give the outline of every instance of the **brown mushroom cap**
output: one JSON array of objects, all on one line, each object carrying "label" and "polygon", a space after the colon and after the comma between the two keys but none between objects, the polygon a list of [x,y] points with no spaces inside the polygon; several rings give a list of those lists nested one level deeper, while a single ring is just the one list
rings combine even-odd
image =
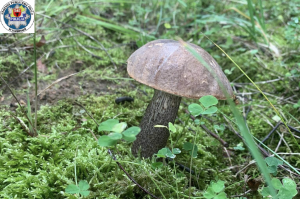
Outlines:
[{"label": "brown mushroom cap", "polygon": [[[194,98],[198,99],[203,96],[208,95],[212,95],[219,99],[226,99],[226,98],[212,74],[182,45],[177,41],[165,39],[161,39],[150,42],[141,47],[130,56],[127,62],[128,62],[127,70],[129,75],[136,80],[144,84],[159,90],[176,95],[189,98]],[[210,55],[203,49],[194,44],[190,44],[202,57],[206,63],[210,66],[227,90],[229,95],[233,97],[233,91],[227,78],[220,67],[211,55]]]}]

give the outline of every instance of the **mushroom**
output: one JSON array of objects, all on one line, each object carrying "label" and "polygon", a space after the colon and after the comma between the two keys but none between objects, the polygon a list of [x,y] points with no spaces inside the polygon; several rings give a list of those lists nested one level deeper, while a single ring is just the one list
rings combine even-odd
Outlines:
[{"label": "mushroom", "polygon": [[[129,76],[141,83],[154,88],[155,90],[153,98],[147,108],[143,118],[140,124],[141,130],[132,146],[132,154],[137,157],[139,150],[142,157],[147,158],[158,152],[162,148],[166,146],[169,135],[169,131],[165,128],[155,128],[154,125],[163,125],[168,126],[169,122],[174,123],[176,118],[181,99],[183,97],[198,99],[203,96],[207,95],[211,95],[221,100],[225,100],[226,98],[219,86],[217,81],[204,65],[202,64],[177,41],[166,39],[160,39],[148,43],[138,49],[129,57],[128,61],[127,69]],[[203,49],[193,44],[189,43],[212,69],[220,80],[229,94],[233,97],[233,92],[229,82],[222,70],[213,57]]]}]

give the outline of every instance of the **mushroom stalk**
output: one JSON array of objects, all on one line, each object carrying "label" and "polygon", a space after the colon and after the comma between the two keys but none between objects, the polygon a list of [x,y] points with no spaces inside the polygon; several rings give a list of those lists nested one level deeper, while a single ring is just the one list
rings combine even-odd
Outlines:
[{"label": "mushroom stalk", "polygon": [[169,137],[169,133],[168,129],[164,128],[158,128],[153,126],[157,125],[161,125],[168,126],[168,122],[174,123],[176,118],[181,99],[181,97],[170,94],[156,89],[154,95],[151,101],[146,110],[146,112],[142,120],[140,125],[141,131],[137,136],[137,138],[134,142],[132,146],[132,152],[135,157],[140,153],[141,157],[147,158],[158,152],[158,151],[166,146]]}]

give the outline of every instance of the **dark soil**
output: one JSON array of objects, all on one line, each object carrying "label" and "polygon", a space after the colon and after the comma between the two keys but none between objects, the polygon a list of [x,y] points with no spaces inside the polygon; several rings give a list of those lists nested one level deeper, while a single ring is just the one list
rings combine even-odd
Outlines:
[{"label": "dark soil", "polygon": [[[49,104],[49,105],[58,103],[57,101],[68,98],[69,99],[75,99],[79,97],[79,96],[93,94],[97,96],[102,95],[112,94],[116,92],[121,86],[112,81],[100,79],[94,79],[78,76],[78,72],[82,71],[86,67],[83,62],[79,61],[74,61],[68,69],[55,71],[57,72],[57,80],[51,81],[38,81],[38,93],[40,93],[38,96],[38,106]],[[27,71],[22,74],[16,75],[16,77],[10,78],[13,80],[9,85],[14,91],[21,105],[26,106],[27,102],[27,95],[25,90],[29,89],[28,88],[28,81],[34,79],[34,73],[30,71]],[[3,84],[1,91],[3,88],[3,94],[0,98],[0,105],[9,105],[11,110],[13,110],[18,107],[18,104],[7,87]],[[31,84],[30,93],[30,102],[32,109],[34,102],[35,94],[34,85]],[[47,72],[46,76],[47,75],[51,75],[51,72]]]}]

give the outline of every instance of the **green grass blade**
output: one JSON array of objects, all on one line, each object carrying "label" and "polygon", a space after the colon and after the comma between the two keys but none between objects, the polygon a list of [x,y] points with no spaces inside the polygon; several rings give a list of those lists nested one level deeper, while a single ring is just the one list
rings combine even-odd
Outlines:
[{"label": "green grass blade", "polygon": [[99,19],[96,17],[90,17],[79,15],[81,16],[77,16],[78,23],[85,23],[99,25],[108,29],[112,30],[126,34],[132,35],[133,36],[138,37],[138,33],[137,32],[121,26],[111,23],[105,22],[100,19]]},{"label": "green grass blade", "polygon": [[247,0],[248,9],[249,13],[252,26],[252,33],[254,36],[253,40],[254,39],[256,42],[255,31],[256,31],[255,28],[254,12],[254,10],[251,0]]},{"label": "green grass blade", "polygon": [[36,22],[34,25],[34,70],[35,86],[35,122],[34,127],[36,135],[36,137],[38,133],[37,128],[37,104],[38,99],[37,95],[38,91],[38,85],[37,81],[38,83],[37,76],[37,63],[36,46]]},{"label": "green grass blade", "polygon": [[186,43],[185,44],[182,40],[182,43],[187,50],[201,63],[207,68],[218,82],[219,85],[226,97],[228,103],[233,114],[239,129],[252,155],[256,161],[259,168],[265,180],[269,186],[269,190],[273,198],[277,198],[276,196],[276,192],[271,182],[271,178],[269,173],[265,162],[255,143],[253,138],[244,120],[242,115],[238,110],[235,105],[233,101],[226,90],[216,75],[211,69],[210,67],[204,60],[197,52],[196,50]]},{"label": "green grass blade", "polygon": [[257,141],[272,153],[278,158],[281,160],[287,165],[296,173],[300,175],[300,172],[295,168],[291,165],[285,160],[274,151],[268,147],[263,143],[255,137],[253,138]]},{"label": "green grass blade", "polygon": [[154,34],[155,36],[158,31],[161,21],[163,13],[163,5],[160,5],[160,9],[159,18],[156,28],[155,34]]},{"label": "green grass blade", "polygon": [[226,52],[218,45],[210,40],[209,38],[205,36],[208,39],[224,53],[227,57],[227,58],[231,60],[234,64],[244,75],[256,88],[263,96],[269,103],[270,105],[277,115],[278,116],[279,116],[281,120],[284,124],[287,129],[292,137],[295,144],[299,149],[300,151],[300,146],[297,141],[288,127],[287,123],[286,122],[279,112],[271,102],[268,98],[257,85],[243,70]]},{"label": "green grass blade", "polygon": [[300,121],[288,112],[286,112],[288,115],[298,123],[298,125],[300,125]]},{"label": "green grass blade", "polygon": [[29,88],[26,94],[27,100],[27,115],[30,121],[29,122],[29,126],[30,132],[34,134],[33,128],[34,128],[32,125],[33,123],[31,109],[29,94]]},{"label": "green grass blade", "polygon": [[79,6],[77,5],[86,4],[97,3],[101,2],[106,3],[127,3],[131,4],[129,3],[134,3],[134,1],[122,0],[93,0],[91,1],[80,1],[77,3],[75,3],[75,7]]},{"label": "green grass blade", "polygon": [[264,16],[264,12],[262,2],[262,0],[258,0],[259,7],[260,11],[260,17],[258,17],[259,21],[261,26],[265,33],[266,31],[265,23]]}]

